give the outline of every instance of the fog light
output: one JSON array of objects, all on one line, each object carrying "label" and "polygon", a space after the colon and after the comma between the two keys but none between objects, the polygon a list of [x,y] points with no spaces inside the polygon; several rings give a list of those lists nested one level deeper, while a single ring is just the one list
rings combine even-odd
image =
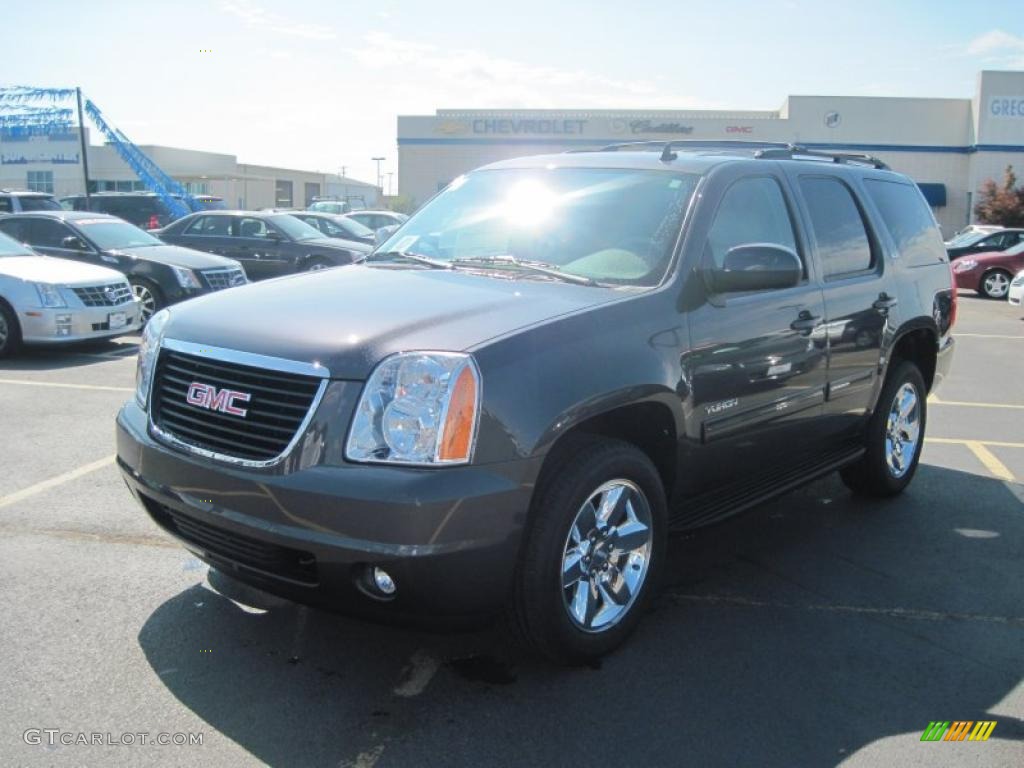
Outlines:
[{"label": "fog light", "polygon": [[374,567],[372,572],[374,585],[382,594],[390,596],[396,592],[397,587],[391,576],[386,571],[379,567]]},{"label": "fog light", "polygon": [[61,336],[67,336],[71,335],[72,316],[69,314],[59,314],[55,316],[56,324],[56,335]]}]

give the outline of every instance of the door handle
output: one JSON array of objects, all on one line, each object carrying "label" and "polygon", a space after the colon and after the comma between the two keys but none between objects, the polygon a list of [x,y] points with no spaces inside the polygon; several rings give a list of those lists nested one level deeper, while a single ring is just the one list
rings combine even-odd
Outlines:
[{"label": "door handle", "polygon": [[812,314],[809,310],[804,310],[799,313],[797,320],[791,323],[790,328],[795,331],[810,332],[819,325],[820,316]]},{"label": "door handle", "polygon": [[878,299],[871,305],[877,310],[885,312],[898,304],[898,300],[884,292],[880,294]]}]

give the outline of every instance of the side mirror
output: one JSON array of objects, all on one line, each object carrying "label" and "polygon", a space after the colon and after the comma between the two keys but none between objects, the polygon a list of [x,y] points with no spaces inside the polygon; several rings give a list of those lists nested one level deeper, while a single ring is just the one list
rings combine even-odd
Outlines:
[{"label": "side mirror", "polygon": [[85,243],[77,236],[67,236],[62,239],[62,247],[66,249],[84,251],[88,249]]},{"label": "side mirror", "polygon": [[713,268],[705,272],[710,289],[715,293],[728,293],[789,288],[799,284],[803,274],[802,264],[797,254],[788,247],[765,243],[751,243],[734,246],[726,254],[721,268]]}]

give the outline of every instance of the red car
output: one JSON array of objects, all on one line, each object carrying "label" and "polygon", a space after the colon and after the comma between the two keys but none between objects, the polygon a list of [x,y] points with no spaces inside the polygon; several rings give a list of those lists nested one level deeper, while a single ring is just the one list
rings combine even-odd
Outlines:
[{"label": "red car", "polygon": [[989,298],[1002,299],[1007,297],[1013,276],[1024,269],[1024,242],[1005,251],[983,253],[963,257],[953,262],[952,267],[958,288],[972,289]]}]

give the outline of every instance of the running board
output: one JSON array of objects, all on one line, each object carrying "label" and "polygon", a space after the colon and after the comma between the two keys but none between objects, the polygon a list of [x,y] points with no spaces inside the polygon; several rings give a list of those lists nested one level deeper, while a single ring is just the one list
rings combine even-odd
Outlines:
[{"label": "running board", "polygon": [[859,459],[866,452],[862,444],[828,451],[817,455],[781,473],[761,475],[743,483],[732,484],[724,490],[716,490],[693,497],[678,500],[670,511],[669,529],[674,532],[693,529],[718,522],[815,480]]}]

